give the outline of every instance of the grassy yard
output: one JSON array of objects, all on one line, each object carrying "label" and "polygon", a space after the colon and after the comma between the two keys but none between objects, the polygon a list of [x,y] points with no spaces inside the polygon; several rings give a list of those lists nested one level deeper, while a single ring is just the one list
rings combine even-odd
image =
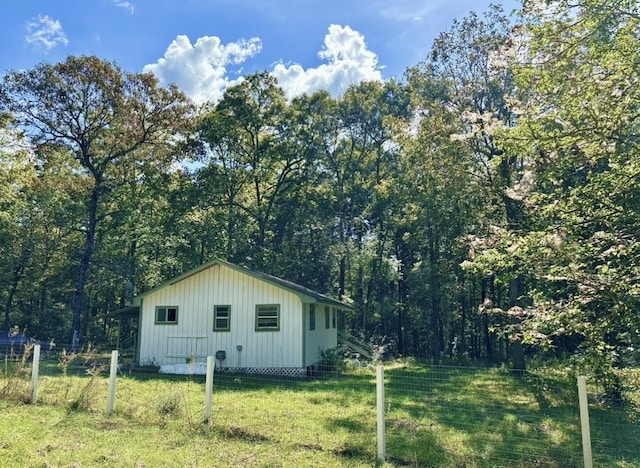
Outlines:
[{"label": "grassy yard", "polygon": [[[376,407],[375,372],[361,369],[313,380],[280,379],[248,375],[219,374],[215,376],[213,417],[209,425],[204,425],[204,376],[119,375],[116,396],[116,411],[110,416],[106,416],[107,378],[105,373],[62,372],[54,363],[42,367],[37,404],[27,404],[30,381],[28,375],[6,365],[0,378],[0,458],[2,466],[85,467],[230,466],[281,467],[370,467],[376,465]],[[377,466],[456,467],[517,466],[582,467],[582,457],[576,390],[570,379],[550,377],[516,377],[501,369],[432,368],[416,366],[392,366],[385,370],[387,462]],[[640,467],[640,437],[634,413],[626,409],[606,409],[592,405],[592,433],[596,466]]]}]

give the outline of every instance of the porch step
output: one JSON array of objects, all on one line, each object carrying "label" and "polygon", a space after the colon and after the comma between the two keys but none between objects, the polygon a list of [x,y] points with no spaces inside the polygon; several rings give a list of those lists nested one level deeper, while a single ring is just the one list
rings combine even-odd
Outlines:
[{"label": "porch step", "polygon": [[374,353],[372,347],[355,337],[347,333],[338,330],[338,342],[340,350],[348,351],[359,354],[362,358],[371,359]]}]

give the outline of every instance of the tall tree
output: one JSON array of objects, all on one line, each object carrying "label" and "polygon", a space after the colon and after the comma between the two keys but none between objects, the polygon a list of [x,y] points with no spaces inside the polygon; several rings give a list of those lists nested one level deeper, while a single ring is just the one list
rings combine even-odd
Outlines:
[{"label": "tall tree", "polygon": [[25,214],[29,205],[27,194],[36,179],[35,162],[29,153],[28,149],[21,145],[21,138],[8,115],[0,115],[0,255],[3,259],[3,266],[0,270],[0,310],[2,314],[2,327],[7,330],[11,326],[10,315],[16,293],[27,268],[33,251],[28,233],[23,229]]},{"label": "tall tree", "polygon": [[[382,195],[384,186],[390,183],[398,174],[399,147],[394,138],[397,120],[406,121],[409,117],[409,100],[406,87],[394,81],[386,83],[366,82],[351,85],[335,103],[335,110],[327,116],[323,156],[323,164],[328,172],[330,188],[335,207],[335,228],[339,243],[338,287],[340,294],[353,298],[358,304],[358,322],[353,325],[367,334],[372,323],[372,312],[379,298],[373,298],[374,285],[386,275],[382,273],[381,265],[390,255],[389,239],[394,236],[389,229],[394,225],[387,218],[383,197],[374,198],[377,189]],[[377,245],[371,246],[376,253],[373,257],[362,249],[370,238]],[[361,254],[370,259],[366,263],[357,258]],[[379,271],[382,277],[375,278]],[[374,276],[366,274],[368,269]]]},{"label": "tall tree", "polygon": [[[468,183],[464,187],[473,187],[473,212],[466,212],[468,224],[462,231],[454,229],[460,236],[467,234],[469,238],[489,237],[496,226],[514,225],[521,222],[520,202],[511,198],[506,190],[518,173],[520,162],[517,154],[506,153],[494,136],[496,130],[513,124],[514,115],[508,100],[514,91],[513,74],[506,61],[505,50],[510,42],[511,24],[500,6],[493,6],[482,15],[471,12],[467,17],[455,21],[450,29],[437,37],[426,60],[406,72],[418,114],[426,121],[434,117],[434,127],[460,143],[457,149],[458,161],[453,164],[452,171],[464,170],[459,176]],[[459,286],[468,285],[459,293],[462,322],[455,337],[463,352],[467,351],[465,338],[469,305],[474,308],[490,295],[498,296],[501,290],[491,276],[473,275],[468,279],[462,279],[468,274],[454,267],[449,271],[458,271],[456,282]],[[497,334],[491,332],[489,317],[485,315],[480,322],[481,334],[484,341],[483,354],[494,358]],[[453,149],[450,143],[442,142],[435,151]],[[432,186],[435,191],[446,189],[449,181]],[[480,351],[475,347],[473,354],[478,356]],[[436,140],[441,137],[433,135]]]},{"label": "tall tree", "polygon": [[[243,261],[258,269],[263,268],[270,249],[269,245],[273,234],[276,207],[303,179],[309,159],[304,147],[299,146],[290,127],[295,127],[282,90],[273,76],[265,72],[248,76],[238,85],[227,89],[221,101],[203,117],[200,130],[206,151],[204,158],[207,165],[197,176],[199,181],[217,189],[212,190],[205,205],[226,209],[226,257],[232,261]],[[247,222],[250,228],[250,243],[245,250],[237,248],[240,236],[238,230],[247,228]]]},{"label": "tall tree", "polygon": [[111,190],[136,173],[133,168],[166,167],[177,155],[174,151],[192,108],[186,97],[175,86],[160,88],[154,75],[125,73],[116,65],[93,56],[70,57],[62,63],[54,64],[43,63],[30,70],[9,72],[3,79],[0,100],[1,106],[12,113],[32,142],[36,152],[46,158],[46,154],[54,148],[70,152],[91,182],[86,195],[86,219],[83,227],[84,233],[83,250],[79,263],[73,303],[71,338],[72,347],[76,347],[81,337],[81,320],[85,304],[85,288],[94,251],[102,203]]},{"label": "tall tree", "polygon": [[640,244],[638,237],[640,230],[640,151],[637,77],[640,73],[637,34],[640,19],[636,2],[594,0],[527,2],[525,22],[513,42],[521,46],[514,55],[520,109],[523,113],[516,128],[506,133],[505,140],[510,150],[528,156],[527,177],[511,188],[524,202],[532,214],[530,230],[504,232],[500,243],[485,253],[483,260],[501,274],[516,271],[530,275],[534,287],[528,295],[533,302],[524,324],[529,339],[546,339],[549,344],[558,344],[567,336],[576,337],[582,355],[603,384],[609,396],[619,398],[622,389],[615,370],[635,361],[640,325],[637,312],[639,306]]},{"label": "tall tree", "polygon": [[286,107],[281,130],[281,138],[292,153],[303,157],[304,163],[299,168],[291,184],[275,207],[273,214],[273,225],[272,248],[269,262],[271,271],[276,274],[319,291],[327,292],[332,291],[331,274],[333,266],[334,224],[333,202],[327,183],[327,175],[322,157],[324,148],[325,131],[335,109],[335,100],[325,91],[320,91],[310,95],[304,95],[293,99]]},{"label": "tall tree", "polygon": [[407,296],[403,300],[406,312],[405,317],[407,328],[414,330],[409,339],[412,352],[431,357],[438,363],[455,337],[464,336],[455,325],[458,315],[460,290],[458,278],[460,274],[458,266],[464,254],[464,236],[478,225],[478,207],[482,202],[483,188],[473,172],[474,155],[464,140],[451,137],[462,130],[458,115],[441,102],[424,93],[425,83],[421,81],[418,87],[411,86],[413,104],[420,112],[402,140],[404,154],[394,190],[396,199],[400,200],[398,214],[396,244],[406,283]]}]

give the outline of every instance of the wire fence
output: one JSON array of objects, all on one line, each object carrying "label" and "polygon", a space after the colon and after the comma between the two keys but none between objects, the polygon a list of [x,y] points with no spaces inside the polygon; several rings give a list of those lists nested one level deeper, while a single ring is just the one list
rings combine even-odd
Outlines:
[{"label": "wire fence", "polygon": [[[159,375],[156,368],[116,367],[111,395],[108,354],[93,353],[89,355],[44,355],[39,366],[37,401],[39,405],[72,405],[95,414],[135,415],[135,420],[166,424],[168,418],[180,418],[207,423],[211,433],[225,440],[246,442],[250,464],[265,466],[277,450],[281,466],[375,466],[381,453],[387,466],[469,466],[580,467],[589,465],[585,463],[577,384],[575,378],[562,374],[515,373],[503,368],[481,368],[390,364],[384,367],[383,391],[384,399],[381,403],[375,367],[350,364],[347,369],[321,369],[309,376],[295,378],[215,368],[211,385],[212,405],[207,415],[207,385],[200,363],[188,363],[186,375]],[[640,432],[637,407],[631,403],[615,406],[602,403],[599,389],[591,383],[587,388],[589,420],[593,466],[640,467]],[[29,389],[23,400],[33,396],[33,378],[26,372],[12,374],[12,365],[6,360],[0,379],[0,397],[6,399],[15,388]],[[240,447],[233,447],[224,452],[235,455],[217,459],[216,466],[238,465]],[[383,440],[379,438],[381,409],[383,413]],[[187,427],[201,429],[202,424],[191,424]],[[15,387],[16,379],[24,385]]]},{"label": "wire fence", "polygon": [[[411,371],[388,372],[386,385],[389,404],[387,419],[389,427],[389,453],[415,453],[415,460],[431,459],[435,465],[463,466],[467,465],[490,466],[581,466],[581,456],[577,392],[568,391],[567,387],[551,386],[541,379],[528,376],[513,376],[508,372],[479,369],[439,367],[425,369],[418,373]],[[423,452],[418,452],[417,447],[423,447]]]}]

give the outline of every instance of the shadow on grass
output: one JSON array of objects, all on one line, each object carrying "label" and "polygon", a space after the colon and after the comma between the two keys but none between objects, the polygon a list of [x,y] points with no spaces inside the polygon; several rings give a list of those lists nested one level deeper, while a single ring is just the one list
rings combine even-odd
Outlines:
[{"label": "shadow on grass", "polygon": [[[375,377],[374,373],[366,374],[347,374],[335,373],[327,374],[321,377],[296,377],[258,374],[260,373],[226,372],[215,371],[214,376],[214,388],[243,391],[280,389],[312,391],[324,391],[333,389],[343,391],[347,390],[358,391],[373,388],[375,393]],[[155,368],[148,369],[137,369],[136,371],[119,374],[123,377],[139,381],[180,382],[190,381],[204,384],[206,379],[205,375],[193,374],[159,374]]]},{"label": "shadow on grass", "polygon": [[354,433],[355,434],[361,434],[370,429],[369,424],[365,424],[362,419],[356,419],[355,417],[347,418],[341,418],[332,418],[327,420],[326,425],[329,429],[341,428]]},{"label": "shadow on grass", "polygon": [[589,407],[591,441],[595,466],[612,466],[614,460],[620,467],[640,467],[640,424],[635,413],[631,413],[625,408],[609,408],[596,403]]},{"label": "shadow on grass", "polygon": [[[434,368],[417,369],[393,369],[386,372],[386,397],[389,440],[388,447],[389,454],[414,452],[422,455],[417,464],[432,463],[438,456],[443,466],[482,466],[489,465],[566,467],[583,466],[578,403],[576,387],[570,381],[547,379],[530,374],[518,377],[505,370],[494,369]],[[640,466],[640,455],[629,461],[632,453],[625,448],[638,446],[637,430],[630,420],[618,418],[619,429],[630,428],[623,438],[614,431],[601,431],[608,436],[604,444],[612,449],[610,456],[599,455],[595,458],[603,466],[614,466],[623,459],[632,464],[618,466]],[[592,428],[598,419],[597,410],[592,418]],[[607,408],[604,412],[610,415],[619,410]],[[433,453],[418,447],[433,447]],[[621,449],[626,453],[625,457],[620,456]]]},{"label": "shadow on grass", "polygon": [[372,431],[371,425],[366,423],[362,418],[358,418],[354,416],[349,418],[345,417],[333,418],[327,420],[325,424],[328,431],[334,431],[339,428],[348,431],[351,435],[349,441],[332,450],[335,455],[347,461],[358,461],[368,463],[375,459],[375,449],[368,441],[370,437],[363,437],[363,434],[370,434]]},{"label": "shadow on grass", "polygon": [[223,437],[229,439],[233,439],[245,441],[250,442],[267,442],[271,441],[271,438],[262,434],[247,429],[239,426],[232,425],[227,427],[221,428],[217,428],[217,433]]},{"label": "shadow on grass", "polygon": [[348,460],[354,461],[356,460],[364,462],[370,462],[373,458],[373,454],[370,450],[365,447],[349,443],[342,447],[333,451],[334,454],[339,457]]}]

